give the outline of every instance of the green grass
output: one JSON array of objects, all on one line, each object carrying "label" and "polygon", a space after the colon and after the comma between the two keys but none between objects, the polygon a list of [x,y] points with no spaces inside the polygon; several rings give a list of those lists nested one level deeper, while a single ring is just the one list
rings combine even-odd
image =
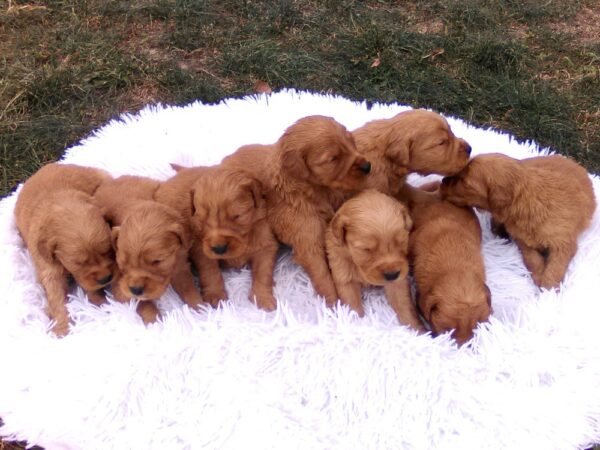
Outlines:
[{"label": "green grass", "polygon": [[600,172],[600,31],[593,18],[600,10],[593,0],[516,1],[468,0],[357,1],[345,0],[308,1],[158,0],[136,1],[56,0],[31,2],[9,1],[0,9],[0,162],[0,195],[5,195],[43,164],[59,157],[62,151],[117,114],[138,111],[145,104],[157,101],[180,105],[197,99],[214,103],[225,97],[249,94],[258,79],[268,83],[273,89],[289,87],[341,94],[351,98],[376,102],[397,102],[433,108],[483,126],[490,126],[510,132],[522,140],[533,140],[577,159],[592,171]]}]

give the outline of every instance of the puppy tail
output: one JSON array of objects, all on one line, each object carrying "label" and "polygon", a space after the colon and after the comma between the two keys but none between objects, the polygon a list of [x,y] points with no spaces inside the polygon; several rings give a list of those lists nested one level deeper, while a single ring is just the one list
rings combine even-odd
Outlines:
[{"label": "puppy tail", "polygon": [[178,172],[186,168],[187,167],[174,163],[170,163],[171,168]]}]

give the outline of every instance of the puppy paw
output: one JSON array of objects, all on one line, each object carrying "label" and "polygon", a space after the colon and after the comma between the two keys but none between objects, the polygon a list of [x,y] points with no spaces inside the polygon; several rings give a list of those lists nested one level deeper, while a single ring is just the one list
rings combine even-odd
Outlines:
[{"label": "puppy paw", "polygon": [[68,320],[61,320],[56,322],[54,326],[53,325],[52,330],[57,337],[62,337],[66,336],[69,332],[69,325]]},{"label": "puppy paw", "polygon": [[216,308],[218,305],[219,301],[228,299],[226,292],[224,291],[218,291],[214,292],[210,291],[203,291],[203,297],[205,302],[209,303],[212,307]]},{"label": "puppy paw", "polygon": [[151,301],[141,301],[137,307],[137,312],[140,316],[145,324],[153,323],[156,322],[159,316],[159,311],[155,304]]},{"label": "puppy paw", "polygon": [[256,299],[256,303],[259,308],[268,311],[272,311],[276,310],[277,306],[277,302],[275,298],[272,294],[268,293],[259,294],[253,291],[250,296],[250,300],[253,301]]},{"label": "puppy paw", "polygon": [[93,304],[97,306],[99,306],[105,303],[106,302],[106,298],[104,294],[103,290],[98,290],[94,291],[87,291],[86,293],[89,301]]},{"label": "puppy paw", "polygon": [[193,293],[187,295],[183,295],[182,298],[183,300],[190,308],[198,310],[200,308],[199,307],[207,305],[208,304],[204,302],[202,298],[197,292],[193,292]]}]

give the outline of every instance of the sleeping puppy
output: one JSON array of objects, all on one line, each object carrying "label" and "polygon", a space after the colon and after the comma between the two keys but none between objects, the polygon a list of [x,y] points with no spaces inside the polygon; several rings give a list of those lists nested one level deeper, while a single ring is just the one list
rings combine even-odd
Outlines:
[{"label": "sleeping puppy", "polygon": [[395,196],[405,181],[407,174],[415,172],[422,175],[433,174],[452,175],[458,173],[468,162],[471,148],[465,140],[456,137],[445,119],[439,114],[421,109],[402,112],[391,118],[371,121],[352,132],[358,151],[372,163],[372,171],[368,181],[368,186],[386,194]]},{"label": "sleeping puppy", "polygon": [[440,199],[438,192],[426,192],[406,184],[402,191],[402,196],[407,200],[413,220],[413,229],[410,236],[409,255],[417,288],[419,309],[435,334],[439,334],[453,330],[452,335],[460,345],[472,338],[473,331],[479,322],[487,321],[491,311],[491,294],[485,282],[485,273],[481,245],[481,231],[478,219],[470,208],[462,208]]},{"label": "sleeping puppy", "polygon": [[326,247],[334,282],[341,300],[348,305],[362,317],[364,313],[361,298],[361,285],[370,285],[383,286],[388,300],[396,313],[401,324],[408,325],[420,331],[425,331],[411,298],[408,276],[408,250],[409,232],[413,224],[406,207],[399,202],[388,196],[373,190],[368,190],[349,200],[341,206],[328,227],[326,235]]},{"label": "sleeping puppy", "polygon": [[266,189],[267,215],[270,226],[278,240],[292,247],[295,261],[306,270],[317,293],[325,299],[328,305],[333,305],[337,300],[337,294],[327,262],[325,250],[325,231],[336,210],[348,196],[363,189],[371,167],[370,162],[357,152],[352,135],[340,124],[331,118],[322,116],[309,116],[299,120],[288,128],[274,145],[253,145],[243,147],[222,163],[235,166],[247,166],[247,170],[254,170]]},{"label": "sleeping puppy", "polygon": [[111,242],[110,228],[101,210],[91,197],[101,183],[111,178],[109,174],[103,170],[64,164],[47,164],[26,181],[18,197],[15,208],[16,225],[28,248],[36,270],[38,279],[45,291],[48,300],[47,311],[50,318],[56,321],[53,330],[58,336],[67,335],[69,327],[69,318],[66,306],[69,273],[86,292],[90,301],[98,305],[104,301],[103,288],[111,282],[115,265]]},{"label": "sleeping puppy", "polygon": [[158,310],[153,301],[159,299],[170,284],[185,303],[194,308],[203,303],[200,294],[195,286],[188,259],[190,247],[190,234],[189,225],[176,210],[153,200],[154,196],[160,185],[159,181],[144,177],[130,176],[124,176],[104,182],[96,191],[95,198],[106,210],[108,219],[113,226],[112,235],[118,268],[112,288],[114,297],[121,302],[134,298],[140,300],[137,309],[145,323],[154,322],[158,316]]},{"label": "sleeping puppy", "polygon": [[464,170],[455,176],[443,179],[441,191],[444,198],[458,205],[473,206],[490,211],[496,227],[502,226],[520,248],[525,264],[537,285],[544,288],[557,287],[563,279],[569,264],[577,250],[577,240],[582,231],[588,227],[596,206],[592,184],[585,169],[569,159],[558,155],[537,157],[519,160],[500,154],[488,154],[475,157]]},{"label": "sleeping puppy", "polygon": [[229,267],[239,268],[250,263],[253,277],[250,299],[256,298],[257,307],[269,311],[276,309],[276,301],[273,295],[273,274],[278,244],[267,221],[266,208],[262,185],[245,171],[220,165],[209,168],[197,179],[192,188],[192,212],[191,221],[195,244],[193,251],[193,257],[199,267],[199,274],[205,298],[215,307],[220,299],[226,298],[223,278],[220,271],[219,262]]}]

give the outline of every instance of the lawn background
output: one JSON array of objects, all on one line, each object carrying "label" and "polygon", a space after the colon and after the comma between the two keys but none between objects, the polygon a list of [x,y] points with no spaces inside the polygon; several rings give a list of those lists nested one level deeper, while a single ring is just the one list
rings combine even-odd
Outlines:
[{"label": "lawn background", "polygon": [[430,108],[477,124],[504,130],[524,140],[533,140],[577,159],[593,172],[600,172],[600,3],[592,0],[444,0],[414,1],[173,0],[109,1],[87,0],[25,2],[0,0],[0,195],[6,194],[45,163],[57,159],[65,149],[114,116],[124,112],[135,112],[148,103],[184,104],[196,99],[210,103],[259,91],[287,87],[344,95],[350,98],[378,102],[396,102]]},{"label": "lawn background", "polygon": [[[222,99],[290,87],[374,102],[396,102],[430,108],[477,125],[507,131],[521,140],[532,140],[578,160],[593,172],[600,172],[600,2],[593,0],[415,0],[401,1],[301,0],[250,0],[34,1],[0,1],[0,196],[8,194],[43,164],[55,160],[70,146],[110,119],[124,112],[135,112],[149,103],[183,104],[196,100],[212,103]],[[13,444],[0,442],[0,450],[10,449]]]}]

